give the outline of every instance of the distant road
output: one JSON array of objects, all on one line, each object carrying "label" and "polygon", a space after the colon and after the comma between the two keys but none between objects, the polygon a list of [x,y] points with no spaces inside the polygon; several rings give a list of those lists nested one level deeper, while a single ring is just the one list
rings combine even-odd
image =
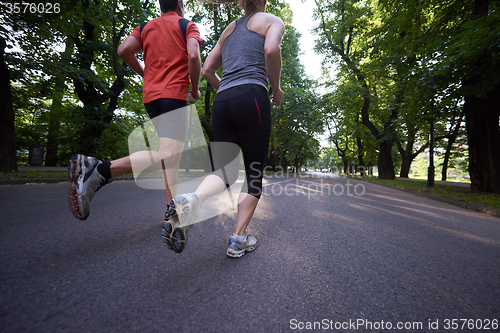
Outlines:
[{"label": "distant road", "polygon": [[[265,178],[264,194],[249,229],[259,241],[258,249],[237,260],[225,257],[227,240],[234,226],[235,210],[194,225],[185,253],[178,255],[163,246],[160,232],[165,203],[163,191],[139,188],[133,181],[116,181],[100,190],[92,202],[90,218],[84,222],[74,219],[67,206],[67,184],[0,186],[1,239],[0,244],[0,331],[5,332],[271,332],[315,331],[325,328],[340,332],[401,332],[410,327],[412,332],[445,332],[452,319],[470,319],[467,325],[493,325],[492,319],[500,320],[500,219],[437,202],[390,188],[321,173],[296,178],[284,177]],[[467,326],[458,332],[472,331]]]}]

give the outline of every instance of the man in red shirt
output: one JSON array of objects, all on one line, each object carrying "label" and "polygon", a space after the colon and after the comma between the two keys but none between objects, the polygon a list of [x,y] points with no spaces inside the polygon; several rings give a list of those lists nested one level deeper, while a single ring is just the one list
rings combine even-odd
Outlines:
[{"label": "man in red shirt", "polygon": [[[118,53],[133,70],[143,77],[143,102],[159,136],[159,151],[148,151],[136,152],[129,156],[108,162],[103,162],[95,158],[78,154],[72,156],[68,169],[71,184],[69,192],[69,204],[71,212],[79,219],[84,220],[89,216],[89,203],[97,190],[109,182],[112,177],[132,172],[132,160],[162,161],[163,167],[170,171],[165,178],[167,203],[173,198],[166,178],[174,185],[177,180],[177,167],[184,144],[186,115],[180,109],[187,106],[189,87],[191,82],[191,94],[194,99],[200,99],[199,83],[201,74],[200,43],[200,33],[195,24],[184,19],[184,6],[182,0],[159,0],[162,15],[137,27],[123,42],[118,49]],[[135,54],[144,52],[144,68],[139,62]],[[172,121],[164,121],[154,122],[154,118],[161,119],[172,119]],[[169,118],[164,116],[175,115]]]}]

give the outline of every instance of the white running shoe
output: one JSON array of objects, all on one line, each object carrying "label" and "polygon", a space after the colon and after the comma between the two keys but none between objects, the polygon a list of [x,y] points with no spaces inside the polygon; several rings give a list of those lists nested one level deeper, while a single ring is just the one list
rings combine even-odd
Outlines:
[{"label": "white running shoe", "polygon": [[175,212],[180,222],[181,226],[187,226],[193,224],[196,219],[198,215],[199,201],[199,196],[195,193],[184,194],[175,196],[172,201],[170,206]]},{"label": "white running shoe", "polygon": [[244,241],[240,242],[241,241],[235,240],[232,235],[229,241],[227,251],[227,256],[233,258],[239,258],[243,256],[246,252],[250,252],[256,249],[257,241],[255,237],[247,234],[246,231]]}]

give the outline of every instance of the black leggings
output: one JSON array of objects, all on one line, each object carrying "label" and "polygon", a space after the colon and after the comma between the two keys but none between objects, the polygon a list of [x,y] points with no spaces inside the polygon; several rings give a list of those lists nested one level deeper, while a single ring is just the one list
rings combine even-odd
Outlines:
[{"label": "black leggings", "polygon": [[[230,88],[216,94],[213,104],[212,127],[215,142],[226,142],[233,143],[241,148],[246,175],[246,182],[243,190],[255,197],[260,198],[262,191],[262,180],[264,164],[267,156],[271,130],[271,108],[267,89],[259,85],[247,84]],[[238,174],[237,170],[232,172],[224,173],[223,179],[229,186],[236,181]],[[222,163],[228,162],[227,156],[215,164],[220,168]]]}]

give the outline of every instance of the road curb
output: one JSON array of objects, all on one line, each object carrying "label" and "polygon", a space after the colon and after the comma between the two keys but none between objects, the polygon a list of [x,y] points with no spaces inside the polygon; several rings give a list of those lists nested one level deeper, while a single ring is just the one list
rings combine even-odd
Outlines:
[{"label": "road curb", "polygon": [[405,189],[390,185],[371,181],[366,179],[352,178],[352,180],[356,180],[368,182],[372,184],[386,187],[417,195],[424,198],[458,206],[462,208],[486,214],[492,216],[500,218],[500,210],[490,207],[478,204],[474,204],[463,201],[445,198],[431,194]]},{"label": "road curb", "polygon": [[57,183],[68,182],[70,181],[66,178],[45,178],[41,179],[4,179],[0,180],[0,185],[21,185],[37,183],[37,184],[48,183]]},{"label": "road curb", "polygon": [[[65,183],[65,182],[69,183],[69,182],[68,178],[41,178],[39,179],[4,179],[0,180],[0,186],[3,185],[21,185],[32,184],[37,183],[35,184],[52,183]],[[134,180],[134,177],[117,177],[113,178],[114,181],[125,180]]]}]

